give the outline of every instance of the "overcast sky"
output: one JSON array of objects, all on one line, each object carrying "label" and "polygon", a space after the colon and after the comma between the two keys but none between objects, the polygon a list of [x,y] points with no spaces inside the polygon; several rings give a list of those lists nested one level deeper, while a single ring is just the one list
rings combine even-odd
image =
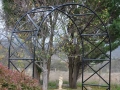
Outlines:
[{"label": "overcast sky", "polygon": [[118,48],[112,51],[111,55],[112,59],[120,59],[120,45]]}]

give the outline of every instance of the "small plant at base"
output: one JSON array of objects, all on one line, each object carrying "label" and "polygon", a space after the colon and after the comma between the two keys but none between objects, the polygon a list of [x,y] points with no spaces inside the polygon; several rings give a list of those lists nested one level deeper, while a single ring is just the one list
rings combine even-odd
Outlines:
[{"label": "small plant at base", "polygon": [[0,65],[0,90],[40,90],[39,84],[37,80],[36,79],[32,79],[32,77],[27,76],[23,73],[18,73],[20,72],[10,70],[6,67],[1,64]]}]

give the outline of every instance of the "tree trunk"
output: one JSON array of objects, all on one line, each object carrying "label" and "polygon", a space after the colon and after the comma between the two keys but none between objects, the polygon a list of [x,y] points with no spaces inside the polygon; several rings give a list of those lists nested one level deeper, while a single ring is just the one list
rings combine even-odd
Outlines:
[{"label": "tree trunk", "polygon": [[34,66],[34,78],[38,80],[39,80],[39,83],[41,86],[40,81],[40,71],[39,73],[36,63]]},{"label": "tree trunk", "polygon": [[48,88],[48,77],[47,73],[48,75],[47,64],[45,60],[43,60],[43,70],[44,68],[43,73],[43,90],[47,90]]},{"label": "tree trunk", "polygon": [[72,88],[75,89],[77,88],[77,74],[79,74],[77,71],[77,67],[76,63],[78,62],[74,62],[73,73],[73,78],[72,76],[73,79],[72,84]]},{"label": "tree trunk", "polygon": [[48,89],[48,85],[47,74],[47,69],[43,71],[43,90],[47,90]]},{"label": "tree trunk", "polygon": [[69,58],[69,87],[72,88],[72,72],[73,74],[72,65],[72,60],[73,59]]},{"label": "tree trunk", "polygon": [[74,70],[73,72],[73,68],[69,68],[69,87],[73,89],[76,89],[77,87],[77,77],[76,77],[78,73],[76,72],[78,70],[75,70],[77,68],[74,68],[75,72]]},{"label": "tree trunk", "polygon": [[[69,58],[69,87],[73,89],[76,89],[77,87],[77,81],[79,74],[78,76],[79,72],[79,65],[77,65],[78,62],[74,59],[76,58],[70,57]],[[73,65],[73,63],[74,63],[74,64]]]},{"label": "tree trunk", "polygon": [[47,63],[48,63],[47,65],[48,75],[47,77],[48,79],[49,82],[49,76],[50,72],[51,60],[51,56],[50,56]]}]

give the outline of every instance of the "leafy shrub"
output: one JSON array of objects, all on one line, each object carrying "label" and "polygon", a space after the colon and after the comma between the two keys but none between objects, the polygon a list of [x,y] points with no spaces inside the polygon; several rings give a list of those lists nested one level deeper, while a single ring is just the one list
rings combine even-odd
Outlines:
[{"label": "leafy shrub", "polygon": [[0,65],[0,90],[40,90],[39,84],[37,80],[30,78],[32,77],[27,76],[23,73],[22,73],[15,71],[10,70],[6,67],[1,64]]},{"label": "leafy shrub", "polygon": [[49,90],[50,89],[54,89],[58,87],[57,84],[59,83],[55,81],[52,82],[49,82],[48,85]]}]

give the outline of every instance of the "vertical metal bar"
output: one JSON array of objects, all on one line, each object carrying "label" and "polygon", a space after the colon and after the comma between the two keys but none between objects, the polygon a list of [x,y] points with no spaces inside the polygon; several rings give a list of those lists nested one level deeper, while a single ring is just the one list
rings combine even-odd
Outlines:
[{"label": "vertical metal bar", "polygon": [[8,69],[10,69],[10,45],[9,47],[8,58]]},{"label": "vertical metal bar", "polygon": [[34,77],[35,65],[35,56],[36,58],[35,53],[36,47],[36,43],[37,39],[36,41],[37,35],[36,33],[34,36],[33,34],[33,40],[34,38],[33,43],[34,41],[33,48],[34,46],[33,58],[33,79]]},{"label": "vertical metal bar", "polygon": [[84,44],[82,36],[81,37],[82,50],[82,90],[84,89]]},{"label": "vertical metal bar", "polygon": [[82,90],[84,89],[84,61],[82,57]]},{"label": "vertical metal bar", "polygon": [[[110,55],[109,68],[109,90],[111,90],[111,41],[110,43]],[[109,39],[110,41],[110,38]]]},{"label": "vertical metal bar", "polygon": [[11,36],[10,43],[9,43],[8,56],[8,69],[10,69],[10,59],[11,55],[10,57],[11,51],[11,45],[13,32],[12,31]]},{"label": "vertical metal bar", "polygon": [[109,72],[109,90],[111,90],[111,59],[110,61]]},{"label": "vertical metal bar", "polygon": [[34,46],[33,57],[33,75],[32,75],[34,79],[34,75],[35,65],[35,46],[33,45]]}]

